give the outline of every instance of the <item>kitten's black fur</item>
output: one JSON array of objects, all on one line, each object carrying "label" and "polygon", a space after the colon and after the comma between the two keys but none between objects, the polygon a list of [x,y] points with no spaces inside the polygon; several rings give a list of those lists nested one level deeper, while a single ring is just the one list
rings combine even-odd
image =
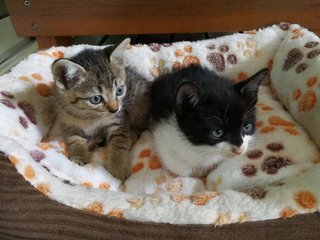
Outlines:
[{"label": "kitten's black fur", "polygon": [[[215,73],[198,65],[194,65],[162,76],[155,80],[152,86],[152,104],[151,111],[153,123],[155,125],[161,122],[165,122],[175,114],[180,129],[192,144],[197,145],[214,145],[223,142],[227,142],[235,146],[240,147],[243,141],[242,138],[245,135],[252,135],[255,130],[255,114],[254,107],[257,101],[257,92],[260,84],[267,73],[267,69],[263,69],[247,80],[234,85],[227,80],[219,76]],[[218,130],[223,130],[223,135],[217,139]]]}]

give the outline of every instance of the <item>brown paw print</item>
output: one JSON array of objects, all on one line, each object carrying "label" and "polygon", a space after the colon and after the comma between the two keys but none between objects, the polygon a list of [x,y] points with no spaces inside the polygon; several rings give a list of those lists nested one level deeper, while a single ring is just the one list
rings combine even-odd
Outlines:
[{"label": "brown paw print", "polygon": [[30,152],[30,154],[32,157],[36,162],[40,162],[42,160],[46,157],[44,153],[38,150],[34,150]]},{"label": "brown paw print", "polygon": [[274,152],[278,152],[284,149],[284,148],[283,144],[277,143],[271,143],[267,145],[267,149]]},{"label": "brown paw print", "polygon": [[320,49],[316,49],[311,51],[307,54],[307,58],[312,59],[319,55],[320,53]]},{"label": "brown paw print", "polygon": [[220,72],[224,71],[225,67],[225,61],[223,55],[219,53],[209,53],[207,56],[207,60],[214,66],[216,70]]},{"label": "brown paw print", "polygon": [[210,50],[214,50],[216,48],[215,44],[212,43],[206,46],[206,48]]},{"label": "brown paw print", "polygon": [[283,70],[287,71],[288,70],[291,68],[301,60],[302,60],[303,56],[303,54],[299,49],[295,48],[291,50],[288,53],[287,57],[283,66]]},{"label": "brown paw print", "polygon": [[14,96],[11,92],[7,91],[2,91],[0,92],[2,96],[12,99],[14,98]]},{"label": "brown paw print", "polygon": [[275,174],[282,168],[292,164],[291,160],[287,158],[275,156],[270,156],[266,158],[265,159],[261,166],[263,171],[268,174],[273,175]]},{"label": "brown paw print", "polygon": [[233,65],[236,64],[237,64],[237,58],[234,54],[230,54],[229,56],[228,54],[227,61],[228,63]]},{"label": "brown paw print", "polygon": [[32,105],[29,103],[25,101],[22,101],[18,103],[18,106],[24,113],[30,121],[31,123],[36,124],[37,122],[35,115],[35,111]]},{"label": "brown paw print", "polygon": [[253,150],[246,153],[246,154],[249,159],[254,160],[258,159],[259,158],[263,155],[263,152],[260,150]]},{"label": "brown paw print", "polygon": [[229,51],[229,46],[227,45],[222,45],[218,48],[221,53],[225,53]]},{"label": "brown paw print", "polygon": [[169,47],[173,45],[170,43],[163,43],[162,46],[165,47]]},{"label": "brown paw print", "polygon": [[160,44],[156,43],[151,43],[153,44],[149,44],[149,48],[154,52],[158,52],[160,50],[161,46]]},{"label": "brown paw print", "polygon": [[257,168],[252,164],[246,164],[248,165],[244,165],[242,168],[242,171],[245,176],[250,177],[254,176],[256,174],[257,170]]},{"label": "brown paw print", "polygon": [[262,188],[258,187],[257,187],[255,188],[254,188],[243,191],[245,193],[254,199],[257,200],[257,199],[260,200],[264,198],[265,198],[265,197],[267,193],[267,191]]},{"label": "brown paw print", "polygon": [[19,120],[20,124],[24,127],[23,128],[27,129],[29,126],[27,119],[25,117],[19,116]]},{"label": "brown paw print", "polygon": [[4,105],[9,108],[15,109],[16,108],[12,102],[8,99],[0,99],[0,102]]},{"label": "brown paw print", "polygon": [[280,28],[281,29],[284,31],[290,30],[289,29],[291,24],[286,22],[282,22],[278,25]]},{"label": "brown paw print", "polygon": [[309,43],[308,41],[305,45],[306,48],[313,48],[319,45],[319,42],[311,41]]},{"label": "brown paw print", "polygon": [[298,74],[304,71],[308,68],[308,64],[304,63],[299,64],[296,68],[296,73]]}]

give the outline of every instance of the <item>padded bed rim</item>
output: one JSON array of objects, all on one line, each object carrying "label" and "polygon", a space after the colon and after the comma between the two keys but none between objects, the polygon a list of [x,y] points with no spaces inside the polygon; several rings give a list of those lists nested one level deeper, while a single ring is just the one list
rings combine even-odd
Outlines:
[{"label": "padded bed rim", "polygon": [[18,173],[14,167],[4,155],[0,153],[0,239],[88,239],[168,239],[256,239],[318,239],[320,235],[320,214],[318,213],[301,215],[284,220],[280,219],[256,222],[250,222],[239,224],[233,224],[216,227],[213,225],[176,225],[170,224],[148,223],[119,219],[71,208],[58,203],[48,198],[39,192],[33,187]]}]

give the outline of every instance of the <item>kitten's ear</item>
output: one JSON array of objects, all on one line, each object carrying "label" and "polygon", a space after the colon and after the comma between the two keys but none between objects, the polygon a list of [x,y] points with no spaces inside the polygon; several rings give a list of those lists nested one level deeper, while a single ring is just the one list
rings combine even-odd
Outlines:
[{"label": "kitten's ear", "polygon": [[178,89],[176,96],[176,104],[178,112],[182,112],[186,110],[190,110],[193,109],[202,101],[203,97],[201,91],[197,86],[192,83],[188,82],[184,82],[186,83],[182,83]]},{"label": "kitten's ear", "polygon": [[250,101],[252,101],[256,98],[259,87],[263,79],[267,76],[268,70],[267,68],[261,70],[246,80],[244,81],[242,81],[234,85],[235,90]]},{"label": "kitten's ear", "polygon": [[111,54],[110,57],[110,62],[115,65],[118,66],[123,66],[124,64],[124,53],[126,49],[127,49],[130,44],[130,38],[126,38],[119,44]]},{"label": "kitten's ear", "polygon": [[71,88],[84,79],[84,76],[83,76],[86,71],[83,67],[67,59],[59,59],[55,61],[54,61],[52,65],[51,66],[51,70],[57,87],[61,89],[69,89]]}]

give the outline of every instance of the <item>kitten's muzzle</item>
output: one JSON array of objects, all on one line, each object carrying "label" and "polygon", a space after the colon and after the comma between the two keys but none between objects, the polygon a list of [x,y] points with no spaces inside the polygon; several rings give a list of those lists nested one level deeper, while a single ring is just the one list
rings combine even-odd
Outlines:
[{"label": "kitten's muzzle", "polygon": [[109,112],[114,113],[118,111],[119,107],[118,101],[117,100],[113,100],[115,101],[112,101],[106,104],[106,107]]},{"label": "kitten's muzzle", "polygon": [[240,155],[244,153],[246,150],[247,149],[243,146],[239,147],[233,147],[232,149],[232,153],[236,155]]}]

